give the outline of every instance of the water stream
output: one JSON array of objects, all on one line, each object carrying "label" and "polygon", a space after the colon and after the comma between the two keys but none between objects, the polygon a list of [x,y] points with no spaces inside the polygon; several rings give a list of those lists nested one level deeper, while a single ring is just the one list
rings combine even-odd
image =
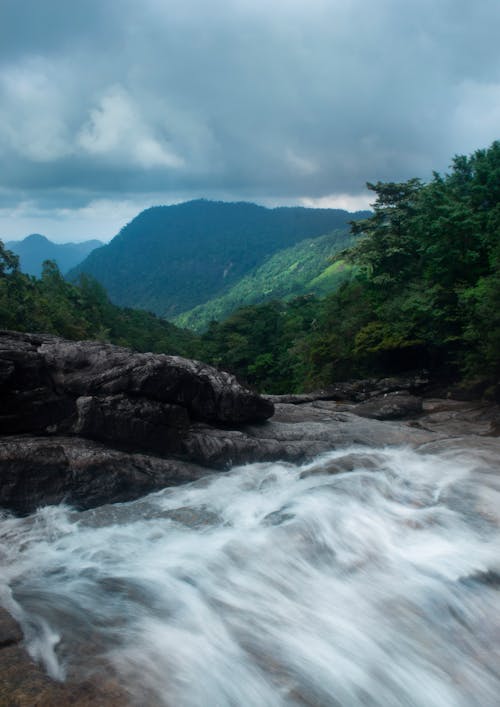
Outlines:
[{"label": "water stream", "polygon": [[[28,518],[3,517],[0,523],[0,600],[21,618],[29,650],[56,679],[81,675],[108,664],[139,704],[175,707],[359,706],[402,707],[499,706],[500,695],[500,477],[493,461],[455,452],[443,455],[418,454],[408,449],[351,449],[330,453],[308,465],[254,464],[209,477],[193,484],[156,493],[135,502],[78,512],[64,506],[44,508]],[[332,475],[325,471],[349,452],[354,471]]]}]

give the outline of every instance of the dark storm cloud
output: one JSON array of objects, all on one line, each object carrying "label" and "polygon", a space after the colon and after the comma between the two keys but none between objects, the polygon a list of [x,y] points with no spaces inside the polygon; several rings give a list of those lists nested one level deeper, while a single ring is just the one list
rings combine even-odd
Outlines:
[{"label": "dark storm cloud", "polygon": [[3,0],[0,5],[0,215],[4,228],[23,211],[19,204],[28,204],[30,210],[83,208],[94,200],[127,200],[135,205],[156,197],[164,201],[201,195],[289,202],[360,193],[366,180],[428,177],[433,168],[445,170],[454,152],[466,153],[497,138],[500,115],[500,52],[498,48],[500,5],[497,0],[483,0],[475,4],[458,0],[380,0],[374,4],[361,0],[169,0],[121,1]]}]

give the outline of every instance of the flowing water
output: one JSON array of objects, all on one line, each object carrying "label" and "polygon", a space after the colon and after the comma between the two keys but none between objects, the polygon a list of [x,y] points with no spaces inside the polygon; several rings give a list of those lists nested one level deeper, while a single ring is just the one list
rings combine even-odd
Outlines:
[{"label": "flowing water", "polygon": [[65,506],[46,508],[26,519],[5,517],[0,521],[1,553],[0,598],[22,621],[29,650],[59,680],[107,666],[130,691],[137,704],[183,707],[259,707],[287,705],[403,707],[498,706],[500,702],[500,479],[493,460],[456,452],[443,455],[418,454],[408,449],[351,449],[354,471],[332,475],[325,472],[346,450],[333,452],[302,468],[286,464],[254,464],[207,478],[193,484],[156,493],[137,501],[78,513]]}]

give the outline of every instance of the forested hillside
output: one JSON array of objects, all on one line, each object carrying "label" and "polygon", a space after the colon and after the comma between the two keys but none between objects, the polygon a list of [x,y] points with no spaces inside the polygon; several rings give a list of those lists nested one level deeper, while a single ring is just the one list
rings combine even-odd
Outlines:
[{"label": "forested hillside", "polygon": [[51,260],[56,263],[61,272],[65,273],[83,260],[91,252],[104,244],[98,240],[90,240],[78,243],[54,243],[41,234],[31,234],[22,240],[6,242],[5,246],[19,257],[19,267],[22,272],[38,277],[41,275],[44,261]]},{"label": "forested hillside", "polygon": [[303,297],[285,304],[277,302],[240,309],[222,323],[213,322],[204,337],[205,357],[232,370],[262,390],[280,392],[318,387],[336,380],[424,367],[447,376],[486,377],[497,380],[500,373],[500,143],[495,141],[489,149],[479,150],[469,157],[455,157],[449,174],[442,176],[436,173],[428,184],[415,178],[403,183],[380,183],[368,185],[376,197],[374,215],[352,226],[359,239],[353,247],[337,256],[355,266],[350,281],[325,298]]},{"label": "forested hillside", "polygon": [[266,258],[307,238],[316,237],[347,226],[350,220],[368,215],[368,212],[351,213],[333,209],[283,208],[269,209],[249,203],[228,203],[199,200],[171,206],[159,206],[144,211],[131,222],[106,246],[94,252],[69,275],[74,278],[83,273],[89,274],[104,286],[112,301],[118,304],[148,309],[169,319],[226,292],[244,276],[263,263]]},{"label": "forested hillside", "polygon": [[139,351],[163,352],[191,357],[198,353],[197,341],[193,334],[182,330],[148,312],[117,307],[110,302],[103,288],[96,282],[85,276],[81,277],[78,286],[66,282],[55,263],[48,261],[44,264],[41,278],[37,279],[20,272],[18,257],[4,247],[0,240],[0,328],[22,331],[52,333],[71,339],[97,339],[127,346]]},{"label": "forested hillside", "polygon": [[348,277],[352,266],[342,261],[332,262],[333,257],[339,250],[344,249],[354,242],[354,238],[346,228],[312,239],[307,239],[290,248],[281,250],[268,258],[261,266],[242,278],[225,294],[200,305],[178,316],[174,321],[180,326],[187,327],[197,331],[204,331],[212,320],[222,320],[239,307],[275,299],[285,300],[304,294],[325,294],[334,290]]},{"label": "forested hillside", "polygon": [[278,299],[238,309],[225,320],[212,321],[201,339],[152,315],[112,305],[102,287],[84,275],[78,287],[65,281],[54,263],[46,263],[40,280],[19,273],[17,257],[2,247],[0,258],[0,327],[57,333],[70,338],[98,338],[132,346],[139,350],[163,351],[196,357],[235,372],[239,377],[264,392],[287,392],[311,389],[344,379],[387,374],[424,367],[439,376],[490,379],[494,385],[500,374],[500,142],[495,142],[490,148],[454,158],[450,174],[435,174],[429,184],[413,178],[406,182],[369,184],[376,198],[373,216],[352,224],[353,245],[337,253],[321,275],[313,277],[308,252],[316,264],[318,254],[332,247],[328,237],[302,242],[270,259],[231,291],[234,296],[252,296],[252,282],[261,297],[266,277],[272,285],[274,295],[287,298],[299,287],[310,287],[323,279],[327,287],[334,285],[335,269],[341,267],[347,280],[325,297],[309,294],[283,301]]}]

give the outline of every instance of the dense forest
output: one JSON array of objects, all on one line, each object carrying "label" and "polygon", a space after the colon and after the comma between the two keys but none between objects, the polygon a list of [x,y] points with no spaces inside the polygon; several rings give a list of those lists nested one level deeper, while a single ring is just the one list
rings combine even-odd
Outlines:
[{"label": "dense forest", "polygon": [[414,178],[404,183],[380,183],[368,185],[376,196],[373,217],[351,224],[353,233],[359,236],[354,246],[336,257],[352,264],[351,279],[326,298],[306,296],[287,303],[274,302],[241,309],[222,322],[213,322],[203,338],[205,358],[230,369],[262,390],[273,392],[306,390],[343,379],[425,368],[436,374],[472,378],[477,376],[499,378],[500,362],[500,142],[493,143],[489,149],[454,158],[450,173],[444,176],[436,173],[428,184]]},{"label": "dense forest", "polygon": [[324,295],[334,290],[347,278],[351,266],[341,260],[332,263],[332,257],[339,251],[346,248],[354,242],[354,238],[348,229],[340,229],[319,237],[307,239],[289,248],[283,249],[268,257],[264,263],[236,282],[229,290],[219,297],[214,298],[176,317],[174,321],[180,326],[203,332],[212,320],[223,320],[239,307],[275,299],[286,300],[306,294]]},{"label": "dense forest", "polygon": [[428,184],[415,178],[403,183],[380,183],[368,185],[376,197],[373,216],[352,223],[353,245],[335,254],[328,267],[333,273],[340,262],[347,278],[336,290],[323,297],[307,292],[296,298],[266,302],[241,308],[222,321],[212,320],[201,338],[146,312],[120,308],[111,303],[102,287],[87,276],[81,276],[78,285],[66,282],[53,262],[46,263],[40,280],[20,272],[17,257],[2,246],[0,253],[0,327],[22,330],[52,332],[71,338],[97,338],[126,345],[138,350],[164,351],[199,358],[230,370],[263,392],[287,392],[313,389],[339,380],[425,368],[440,376],[499,380],[500,362],[500,141],[487,149],[454,159],[449,175],[435,174]]},{"label": "dense forest", "polygon": [[197,341],[194,335],[148,312],[118,307],[112,304],[103,288],[95,281],[85,276],[81,277],[77,286],[66,281],[53,261],[45,261],[40,279],[20,272],[18,256],[6,249],[0,241],[0,328],[57,334],[70,339],[97,339],[127,346],[139,351],[165,352],[192,357],[198,352]]},{"label": "dense forest", "polygon": [[121,231],[109,244],[94,251],[69,274],[70,278],[76,278],[83,273],[89,275],[102,284],[115,304],[143,308],[170,319],[230,290],[240,279],[262,264],[271,255],[284,248],[288,248],[305,239],[324,235],[336,229],[347,229],[350,219],[367,217],[368,212],[351,213],[337,209],[313,209],[301,207],[283,207],[270,209],[250,203],[231,203],[196,200],[176,205],[153,207],[142,212],[128,224]]}]

